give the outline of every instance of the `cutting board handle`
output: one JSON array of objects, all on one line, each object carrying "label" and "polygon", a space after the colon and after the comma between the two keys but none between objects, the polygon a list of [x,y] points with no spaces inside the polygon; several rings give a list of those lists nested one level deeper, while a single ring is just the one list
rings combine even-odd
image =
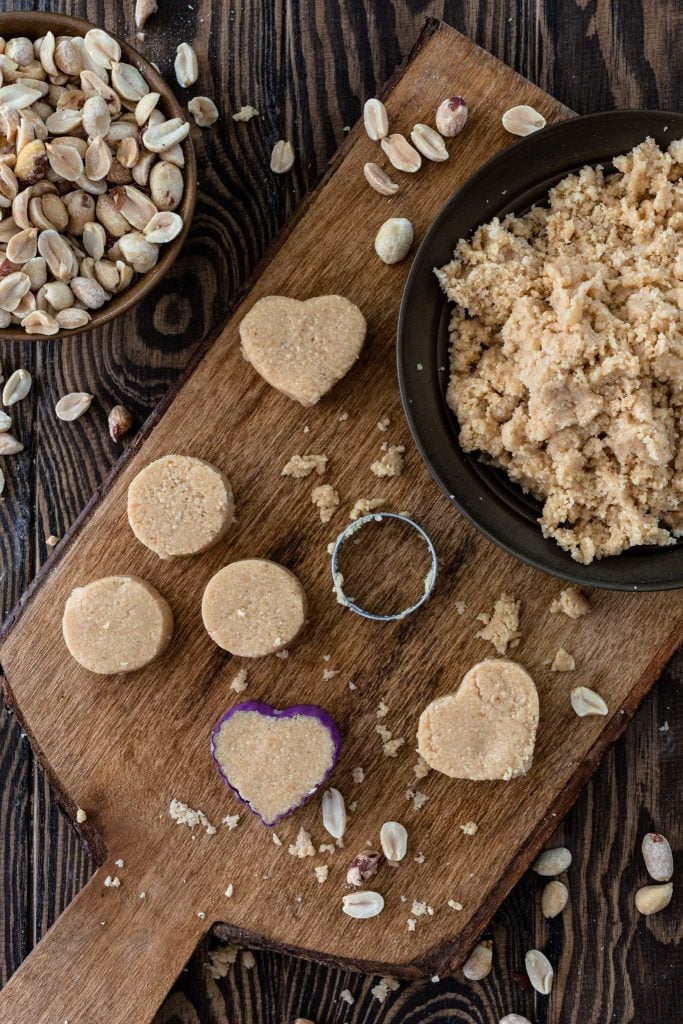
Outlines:
[{"label": "cutting board handle", "polygon": [[196,914],[188,916],[186,907],[181,916],[173,892],[155,893],[142,900],[138,891],[127,891],[125,883],[119,888],[104,887],[104,877],[117,871],[111,864],[100,868],[43,938],[0,993],[0,1022],[8,1024],[149,1024],[208,926]]}]

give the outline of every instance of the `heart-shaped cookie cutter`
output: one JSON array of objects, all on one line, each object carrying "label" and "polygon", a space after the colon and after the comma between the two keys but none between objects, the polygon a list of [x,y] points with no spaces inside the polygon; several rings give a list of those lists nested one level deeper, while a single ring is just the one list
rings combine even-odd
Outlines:
[{"label": "heart-shaped cookie cutter", "polygon": [[[408,516],[402,514],[389,512],[373,512],[350,523],[338,536],[335,542],[331,558],[331,568],[334,591],[339,604],[370,620],[385,622],[401,620],[415,612],[423,606],[433,591],[438,573],[438,560],[435,547],[430,537],[420,525]],[[408,607],[396,613],[384,614],[375,613],[364,608],[346,595],[343,588],[344,580],[338,566],[339,554],[346,541],[353,537],[366,525],[373,522],[380,523],[389,520],[395,520],[407,525],[417,532],[427,546],[431,562],[430,567],[424,579],[424,591],[417,601]]]}]

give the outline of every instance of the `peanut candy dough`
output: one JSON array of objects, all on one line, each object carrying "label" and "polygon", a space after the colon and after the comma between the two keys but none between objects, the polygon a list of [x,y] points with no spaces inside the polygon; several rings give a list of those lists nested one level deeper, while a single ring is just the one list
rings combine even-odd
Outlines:
[{"label": "peanut candy dough", "polygon": [[127,507],[129,523],[138,540],[163,559],[196,554],[214,545],[226,532],[234,521],[234,500],[230,482],[221,471],[209,463],[194,457],[171,454],[157,459],[139,472],[129,486]]},{"label": "peanut candy dough", "polygon": [[312,705],[297,705],[281,711],[263,702],[250,701],[233,706],[220,720],[212,733],[211,745],[213,757],[223,779],[243,802],[268,825],[273,825],[307,801],[326,780],[337,761],[341,741],[337,725],[323,709]]},{"label": "peanut candy dough", "polygon": [[453,778],[475,780],[508,780],[528,772],[532,762],[539,712],[538,695],[533,679],[520,664],[505,659],[490,659],[474,665],[465,675],[457,691],[434,700],[421,714],[418,729],[418,751],[431,768]]},{"label": "peanut candy dough", "polygon": [[313,406],[349,371],[359,357],[366,334],[366,321],[358,307],[341,295],[327,295],[301,301],[281,296],[266,296],[258,301],[240,323],[240,334],[243,355],[269,384],[304,406]]},{"label": "peanut candy dough", "polygon": [[143,667],[163,652],[170,640],[173,632],[173,614],[167,602],[151,584],[135,576],[113,576],[100,579],[73,590],[66,603],[63,618],[63,634],[69,652],[82,667],[96,674],[113,674],[134,671]]},{"label": "peanut candy dough", "polygon": [[202,616],[205,627],[216,644],[234,655],[242,657],[261,657],[285,648],[299,633],[306,621],[307,601],[303,587],[295,575],[283,566],[265,559],[249,559],[231,563],[214,575],[206,587],[202,602]]}]

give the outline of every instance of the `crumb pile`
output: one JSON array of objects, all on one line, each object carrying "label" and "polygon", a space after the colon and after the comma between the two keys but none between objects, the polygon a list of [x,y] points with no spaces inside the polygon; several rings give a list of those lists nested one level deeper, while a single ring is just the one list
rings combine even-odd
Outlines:
[{"label": "crumb pile", "polygon": [[457,304],[451,323],[451,375],[447,399],[460,424],[460,442],[466,451],[477,450],[543,503],[542,530],[584,564],[636,545],[671,545],[683,532],[683,334],[681,323],[683,264],[683,140],[674,141],[664,153],[650,138],[613,162],[618,174],[606,175],[601,168],[586,167],[562,180],[550,193],[548,206],[481,226],[470,241],[460,240],[453,261],[436,272],[446,295]]}]

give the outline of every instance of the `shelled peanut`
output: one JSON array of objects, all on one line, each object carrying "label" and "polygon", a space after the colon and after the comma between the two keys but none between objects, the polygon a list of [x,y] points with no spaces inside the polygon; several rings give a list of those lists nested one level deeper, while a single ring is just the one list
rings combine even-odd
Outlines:
[{"label": "shelled peanut", "polygon": [[180,234],[184,223],[176,211],[184,195],[184,157],[181,145],[190,128],[182,118],[167,119],[158,106],[160,99],[137,68],[122,61],[119,43],[101,29],[91,29],[84,37],[47,35],[34,41],[22,36],[0,42],[0,328],[18,324],[30,335],[49,335],[88,324],[92,314],[157,264],[160,246]]}]

